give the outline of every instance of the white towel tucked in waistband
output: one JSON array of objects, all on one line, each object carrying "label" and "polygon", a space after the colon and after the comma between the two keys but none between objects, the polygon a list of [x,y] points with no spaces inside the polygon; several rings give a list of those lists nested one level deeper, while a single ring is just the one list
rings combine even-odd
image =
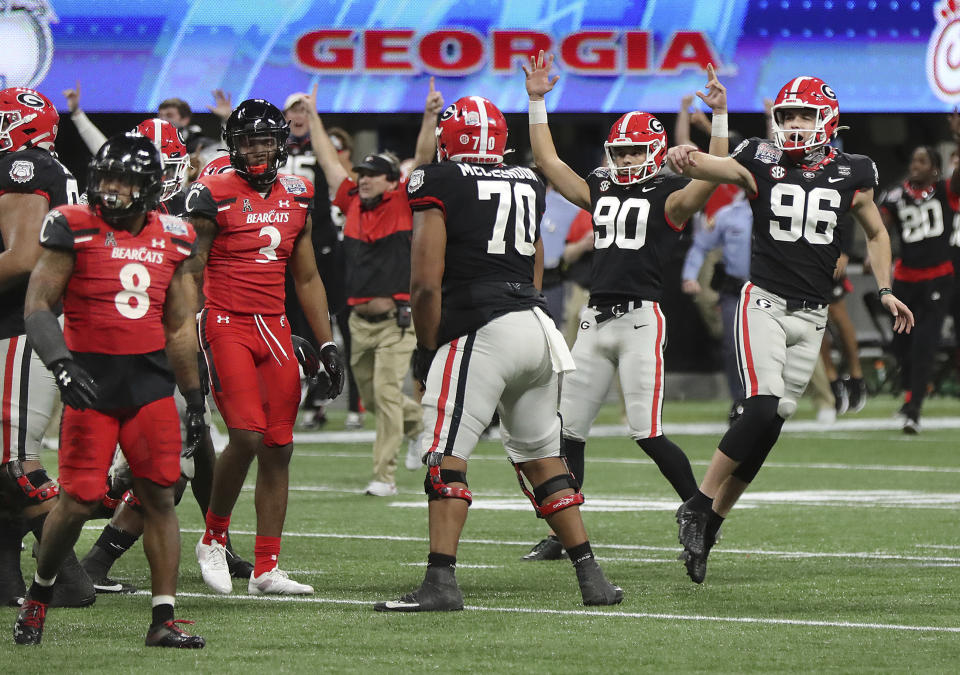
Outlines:
[{"label": "white towel tucked in waistband", "polygon": [[575,363],[562,335],[551,318],[539,307],[535,307],[533,311],[542,326],[549,346],[552,365],[554,372],[561,373],[569,372],[576,369]]}]

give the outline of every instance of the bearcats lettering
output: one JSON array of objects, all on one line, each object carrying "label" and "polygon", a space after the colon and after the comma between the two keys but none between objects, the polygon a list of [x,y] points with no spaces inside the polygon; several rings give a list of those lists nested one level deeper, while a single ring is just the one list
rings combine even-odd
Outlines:
[{"label": "bearcats lettering", "polygon": [[164,255],[162,252],[150,250],[144,247],[136,249],[132,249],[115,247],[113,248],[111,257],[121,259],[133,260],[158,264],[162,263]]}]

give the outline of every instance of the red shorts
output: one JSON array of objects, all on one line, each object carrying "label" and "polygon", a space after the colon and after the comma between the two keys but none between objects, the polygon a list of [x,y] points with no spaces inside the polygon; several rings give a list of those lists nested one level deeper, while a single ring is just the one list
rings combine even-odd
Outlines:
[{"label": "red shorts", "polygon": [[64,405],[60,433],[59,466],[58,480],[62,489],[77,500],[85,502],[99,502],[107,492],[107,476],[118,442],[135,477],[147,479],[161,486],[171,486],[179,479],[181,447],[180,422],[174,400],[172,396],[159,399],[136,409],[109,411],[86,410],[80,411]]},{"label": "red shorts", "polygon": [[211,388],[218,408],[227,426],[232,429],[261,432],[265,446],[280,446],[292,443],[293,429],[300,400],[300,385],[299,364],[293,353],[290,328],[285,315],[268,316],[235,314],[213,308],[204,308],[199,322],[200,344],[208,365]]}]

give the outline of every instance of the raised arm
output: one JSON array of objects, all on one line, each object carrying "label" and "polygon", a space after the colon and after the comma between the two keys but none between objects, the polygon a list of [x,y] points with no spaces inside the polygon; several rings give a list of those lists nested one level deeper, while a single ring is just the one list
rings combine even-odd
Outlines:
[{"label": "raised arm", "polygon": [[336,149],[330,140],[323,123],[317,111],[316,101],[317,85],[314,85],[310,95],[307,99],[306,104],[308,111],[310,130],[311,146],[327,182],[330,194],[334,195],[343,181],[350,176],[340,163]]},{"label": "raised arm", "polygon": [[530,138],[535,163],[558,192],[572,203],[585,209],[590,209],[590,196],[587,182],[562,161],[557,154],[546,118],[544,94],[552,90],[560,76],[550,77],[549,73],[554,58],[552,54],[545,56],[542,49],[536,57],[531,56],[530,65],[524,65],[523,69],[526,76],[526,87],[530,102]]},{"label": "raised arm", "polygon": [[416,148],[414,158],[416,166],[429,163],[436,157],[436,139],[437,117],[443,109],[444,101],[441,92],[435,90],[435,81],[432,75],[429,80],[429,91],[427,96],[420,130],[417,137]]},{"label": "raised arm", "polygon": [[95,155],[106,140],[106,136],[92,123],[79,106],[80,94],[80,84],[78,80],[74,89],[67,89],[62,92],[67,102],[70,117],[83,141],[91,153]]},{"label": "raised arm", "polygon": [[891,254],[889,236],[882,222],[879,211],[873,200],[873,189],[857,192],[851,206],[851,212],[866,235],[866,244],[873,274],[880,289],[880,301],[894,319],[894,331],[898,333],[909,333],[914,325],[914,318],[910,309],[891,292],[890,286]]},{"label": "raised arm", "polygon": [[[697,90],[696,95],[711,108],[713,115],[711,131],[710,154],[716,157],[727,157],[728,151],[727,104],[725,87],[720,83],[712,64],[708,64],[707,69],[708,78],[707,94]],[[673,223],[678,224],[686,222],[692,215],[703,208],[716,187],[717,183],[700,180],[694,180],[681,189],[671,194],[666,200],[665,207],[667,218]]]}]

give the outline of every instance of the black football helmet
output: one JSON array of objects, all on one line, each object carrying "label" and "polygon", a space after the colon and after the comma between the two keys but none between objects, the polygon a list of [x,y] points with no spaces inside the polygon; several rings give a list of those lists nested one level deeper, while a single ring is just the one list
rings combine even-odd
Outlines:
[{"label": "black football helmet", "polygon": [[[230,161],[236,172],[255,188],[266,189],[274,182],[280,167],[285,164],[288,156],[286,142],[289,135],[289,125],[283,114],[277,107],[263,99],[248,99],[239,104],[226,121],[223,136],[229,152]],[[241,137],[270,136],[276,140],[276,152],[272,160],[262,165],[249,166],[238,146],[238,142]]]},{"label": "black football helmet", "polygon": [[[157,208],[163,188],[163,164],[160,152],[151,140],[136,132],[129,132],[111,137],[105,142],[89,165],[86,195],[88,202],[106,222],[114,225]],[[127,205],[120,205],[116,194],[102,191],[102,182],[111,178],[119,180],[131,186],[132,201]]]}]

